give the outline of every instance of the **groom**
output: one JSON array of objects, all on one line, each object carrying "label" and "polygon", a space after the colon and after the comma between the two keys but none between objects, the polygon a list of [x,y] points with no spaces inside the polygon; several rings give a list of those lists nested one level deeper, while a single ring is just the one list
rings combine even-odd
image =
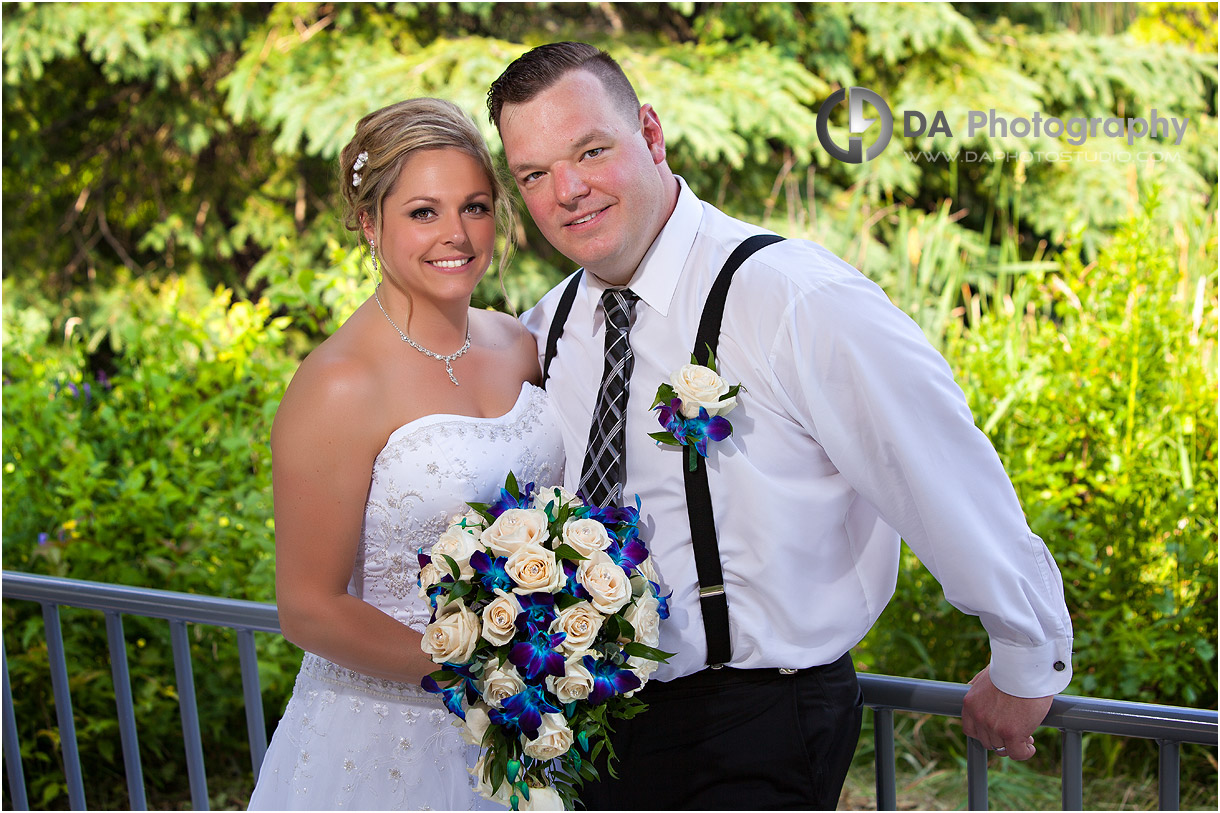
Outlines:
[{"label": "groom", "polygon": [[[874,284],[820,246],[803,240],[747,240],[762,231],[706,204],[668,168],[661,122],[608,55],[580,42],[537,47],[511,64],[493,84],[487,101],[512,173],[535,223],[554,247],[583,267],[522,317],[538,343],[568,452],[566,480],[595,502],[643,500],[642,529],[672,602],[659,647],[676,654],[641,691],[650,711],[619,725],[614,741],[620,779],[590,785],[581,796],[589,809],[835,808],[858,736],[862,706],[849,650],[863,638],[894,592],[902,537],[939,580],[951,604],[981,619],[991,639],[991,663],[973,679],[962,718],[965,731],[1002,755],[1023,761],[1034,754],[1032,733],[1070,679],[1072,632],[1058,570],[1044,543],[1031,532],[993,448],[977,428],[944,360]],[[663,429],[651,408],[656,392],[696,352],[715,346],[714,364],[728,384],[740,384],[730,437],[709,443],[706,459],[690,473],[687,448],[656,444],[648,435]]]}]

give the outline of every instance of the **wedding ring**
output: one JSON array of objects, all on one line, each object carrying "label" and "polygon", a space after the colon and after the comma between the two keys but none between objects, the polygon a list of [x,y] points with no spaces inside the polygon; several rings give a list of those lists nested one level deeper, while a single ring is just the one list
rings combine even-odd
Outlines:
[{"label": "wedding ring", "polygon": [[1006,752],[1006,748],[1002,746],[992,749],[997,753],[1002,753]]}]

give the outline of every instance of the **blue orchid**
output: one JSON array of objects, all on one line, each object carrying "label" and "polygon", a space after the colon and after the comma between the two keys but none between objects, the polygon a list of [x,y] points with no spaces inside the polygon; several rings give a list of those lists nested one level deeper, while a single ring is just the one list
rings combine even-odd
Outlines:
[{"label": "blue orchid", "polygon": [[445,705],[452,713],[465,720],[465,711],[463,705],[463,699],[469,704],[475,702],[479,696],[475,683],[476,678],[471,671],[471,665],[455,665],[446,663],[443,668],[457,674],[458,680],[447,687],[442,688],[430,674],[421,679],[421,686],[428,692],[440,694]]},{"label": "blue orchid", "polygon": [[638,509],[630,506],[618,506],[611,505],[603,507],[591,506],[586,517],[599,521],[610,530],[619,525],[633,525],[638,523],[639,515]]},{"label": "blue orchid", "polygon": [[698,417],[686,420],[686,430],[688,442],[693,441],[694,445],[700,456],[707,457],[707,445],[709,441],[719,441],[728,437],[732,431],[731,423],[725,418],[721,416],[710,417],[705,407],[700,407]]},{"label": "blue orchid", "polygon": [[446,575],[439,582],[428,589],[427,594],[430,602],[432,613],[431,621],[436,621],[435,617],[438,606],[438,598],[446,594],[448,590],[455,582],[452,576]]},{"label": "blue orchid", "polygon": [[670,613],[668,605],[668,601],[672,597],[672,593],[663,596],[660,592],[660,586],[655,582],[648,580],[658,601],[658,606],[657,610],[659,617],[663,620],[669,618]]},{"label": "blue orchid", "polygon": [[583,665],[594,676],[594,686],[589,696],[589,702],[594,706],[599,705],[614,695],[629,692],[639,688],[641,684],[639,677],[629,670],[618,666],[608,660],[600,660],[591,655],[585,655],[582,660]]},{"label": "blue orchid", "polygon": [[508,509],[527,509],[532,507],[533,493],[536,483],[530,482],[520,489],[520,495],[516,496],[506,488],[502,488],[498,499],[487,507],[487,513],[494,518],[498,517]]},{"label": "blue orchid", "polygon": [[[708,441],[719,441],[728,437],[732,431],[731,423],[722,416],[710,416],[705,407],[700,406],[697,416],[685,419],[681,412],[681,398],[674,397],[664,400],[673,393],[667,384],[658,391],[658,401],[653,408],[658,414],[658,422],[666,431],[648,435],[659,443],[687,446],[689,453],[689,470],[695,471],[698,457],[706,457]],[[740,387],[730,389],[730,394],[734,394]]]},{"label": "blue orchid", "polygon": [[625,543],[611,545],[607,552],[611,559],[626,571],[631,572],[649,555],[647,549],[632,533]]},{"label": "blue orchid", "polygon": [[556,649],[566,637],[565,633],[549,634],[540,631],[528,641],[515,643],[509,651],[509,661],[513,663],[529,682],[536,682],[545,675],[561,677],[565,674],[565,664],[563,654]]},{"label": "blue orchid", "polygon": [[681,414],[681,400],[675,397],[667,403],[658,404],[654,408],[658,413],[658,423],[680,443],[686,445],[686,421]]},{"label": "blue orchid", "polygon": [[578,569],[578,563],[568,560],[563,560],[563,568],[566,579],[565,584],[561,592],[571,595],[583,600],[590,600],[591,596],[585,588],[576,580],[576,573]]},{"label": "blue orchid", "polygon": [[532,637],[542,631],[547,630],[552,622],[556,618],[555,601],[554,596],[549,593],[538,592],[518,596],[518,601],[522,609],[516,620],[516,627]]},{"label": "blue orchid", "polygon": [[543,713],[560,713],[560,708],[547,701],[546,692],[539,686],[527,686],[522,691],[505,699],[499,709],[490,709],[489,716],[492,723],[513,731],[521,732],[531,739],[535,737],[541,724],[541,718]]},{"label": "blue orchid", "polygon": [[474,571],[479,574],[482,587],[492,592],[498,589],[508,592],[514,587],[515,583],[505,570],[506,557],[493,557],[482,551],[478,551],[470,557],[470,564]]}]

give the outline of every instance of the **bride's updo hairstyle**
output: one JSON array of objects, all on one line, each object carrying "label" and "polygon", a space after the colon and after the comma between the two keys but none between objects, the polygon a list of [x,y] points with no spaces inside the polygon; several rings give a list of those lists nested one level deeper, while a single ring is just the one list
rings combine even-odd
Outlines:
[{"label": "bride's updo hairstyle", "polygon": [[496,170],[486,143],[473,121],[456,104],[436,98],[416,98],[402,101],[370,113],[358,122],[354,138],[342,150],[339,161],[340,185],[345,203],[344,224],[347,229],[361,233],[364,218],[371,219],[376,241],[380,244],[383,200],[392,192],[403,166],[410,157],[418,151],[451,148],[459,149],[474,158],[483,169],[491,186],[497,229],[508,245],[502,253],[500,267],[506,262],[514,235],[514,214],[511,199],[503,179]]}]

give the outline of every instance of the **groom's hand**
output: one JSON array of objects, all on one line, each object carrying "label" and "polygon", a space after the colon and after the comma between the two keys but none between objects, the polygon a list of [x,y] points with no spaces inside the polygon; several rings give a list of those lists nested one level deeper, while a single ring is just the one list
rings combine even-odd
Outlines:
[{"label": "groom's hand", "polygon": [[989,675],[989,667],[986,667],[973,678],[963,704],[962,725],[965,733],[986,747],[1012,759],[1022,761],[1031,758],[1036,752],[1032,732],[1043,722],[1050,708],[1054,696],[1035,698],[1020,698],[1003,692],[994,686]]}]

